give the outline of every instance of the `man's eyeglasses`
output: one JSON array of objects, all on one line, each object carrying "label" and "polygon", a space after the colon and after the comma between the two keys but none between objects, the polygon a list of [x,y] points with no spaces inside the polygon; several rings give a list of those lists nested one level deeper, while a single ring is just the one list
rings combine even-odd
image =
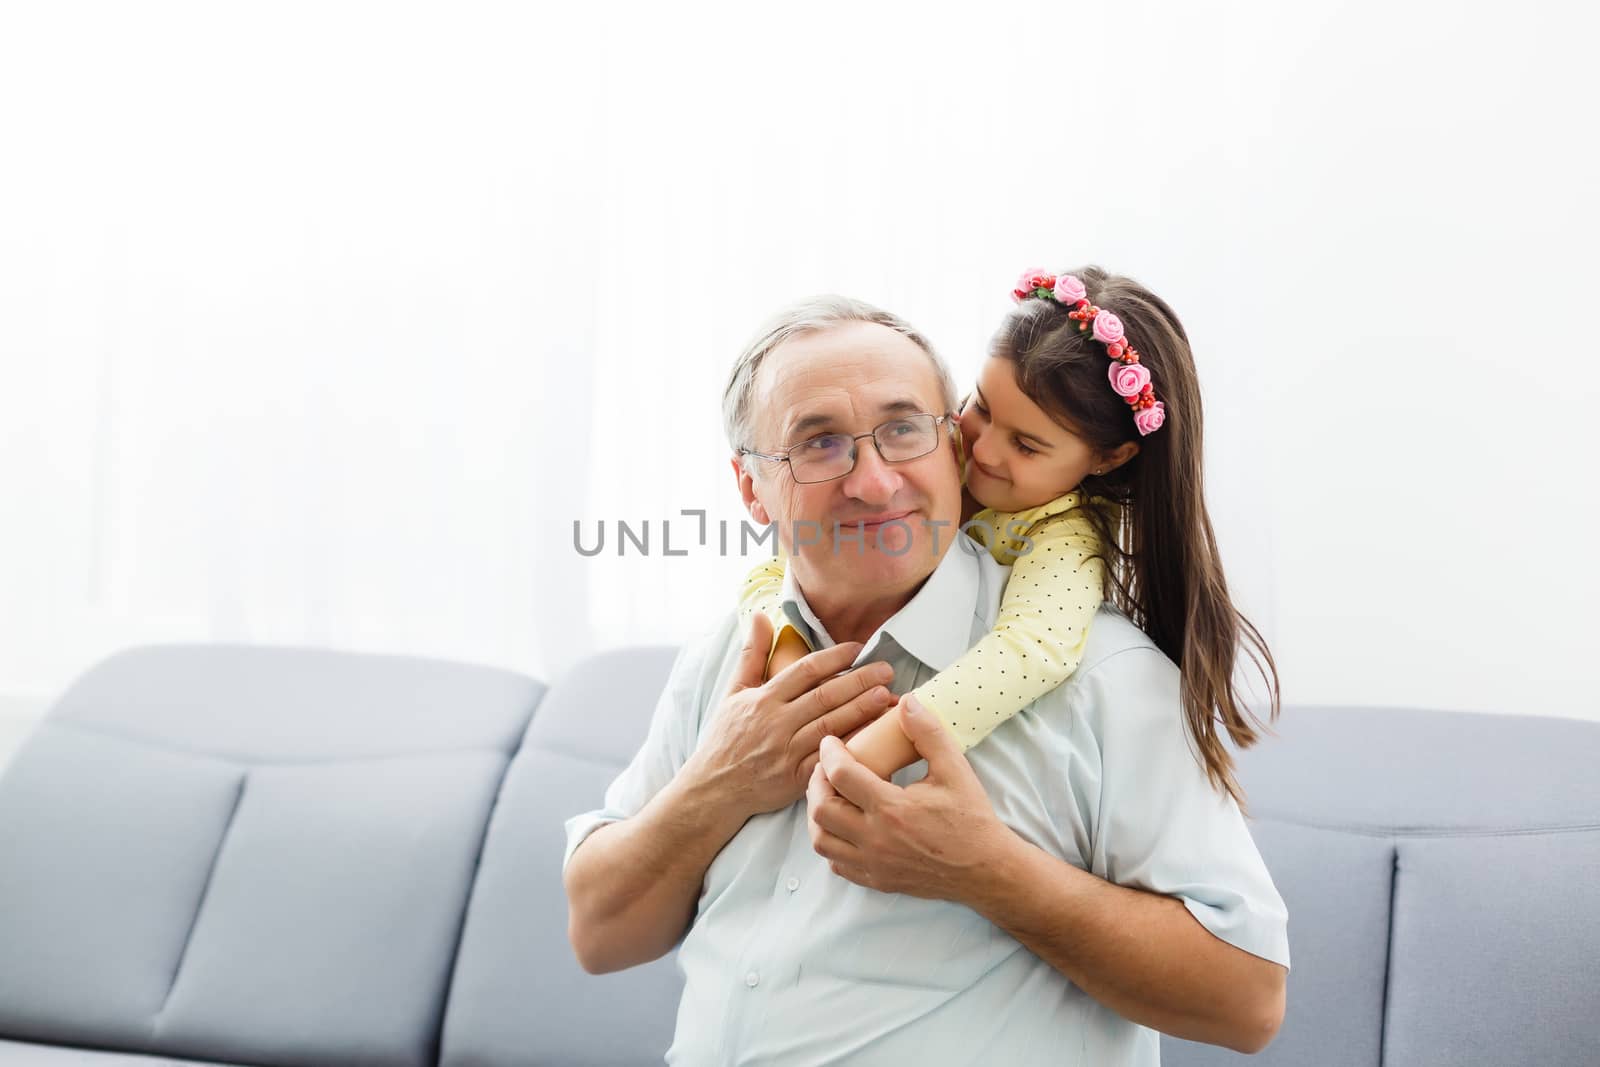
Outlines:
[{"label": "man's eyeglasses", "polygon": [[938,416],[920,413],[900,417],[883,423],[868,433],[853,435],[841,433],[824,434],[807,440],[778,453],[769,454],[741,447],[738,453],[774,462],[788,462],[794,481],[804,484],[822,482],[843,477],[854,469],[858,454],[856,442],[862,438],[871,438],[881,457],[888,463],[906,462],[931,453],[939,444],[939,427],[956,417],[949,413]]}]

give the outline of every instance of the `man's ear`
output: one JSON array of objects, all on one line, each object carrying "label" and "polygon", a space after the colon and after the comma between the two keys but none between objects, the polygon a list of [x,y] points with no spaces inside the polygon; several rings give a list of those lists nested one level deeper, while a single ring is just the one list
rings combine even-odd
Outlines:
[{"label": "man's ear", "polygon": [[1124,465],[1137,455],[1140,449],[1139,443],[1132,441],[1126,441],[1110,452],[1102,453],[1098,456],[1097,467],[1099,473],[1103,475]]},{"label": "man's ear", "polygon": [[746,469],[741,456],[734,454],[731,461],[738,485],[741,497],[751,517],[762,526],[770,525],[772,521],[765,507],[754,491],[754,476]]}]

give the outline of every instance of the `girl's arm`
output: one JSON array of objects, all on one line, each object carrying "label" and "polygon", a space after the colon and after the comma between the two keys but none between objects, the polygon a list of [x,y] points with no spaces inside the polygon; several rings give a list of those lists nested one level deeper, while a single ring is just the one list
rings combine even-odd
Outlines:
[{"label": "girl's arm", "polygon": [[[1068,513],[1042,519],[1026,531],[1033,548],[1015,561],[993,630],[944,670],[915,690],[915,695],[954,735],[965,752],[1015,713],[1069,678],[1080,662],[1090,623],[1103,599],[1104,565],[1097,536],[1084,518]],[[854,756],[884,778],[920,758],[899,727],[899,715],[885,715],[858,731],[846,744]]]}]

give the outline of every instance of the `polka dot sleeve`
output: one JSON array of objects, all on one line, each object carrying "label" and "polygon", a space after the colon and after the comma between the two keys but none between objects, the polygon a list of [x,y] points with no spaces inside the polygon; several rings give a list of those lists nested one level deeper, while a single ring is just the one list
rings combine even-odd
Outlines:
[{"label": "polka dot sleeve", "polygon": [[770,656],[785,628],[792,630],[810,647],[803,634],[795,629],[782,609],[782,589],[786,564],[783,556],[775,556],[761,561],[751,569],[742,588],[739,604],[739,617],[741,628],[747,627],[751,616],[757,612],[765,613],[773,622],[773,638]]},{"label": "polka dot sleeve", "polygon": [[[913,692],[949,728],[965,751],[1023,708],[1070,677],[1081,660],[1090,623],[1103,598],[1104,568],[1100,540],[1088,520],[1069,505],[1023,526],[1016,521],[1031,514],[980,513],[1002,537],[976,536],[1003,562],[1014,561],[994,629],[952,664]],[[1008,524],[1026,538],[1003,536]]]}]

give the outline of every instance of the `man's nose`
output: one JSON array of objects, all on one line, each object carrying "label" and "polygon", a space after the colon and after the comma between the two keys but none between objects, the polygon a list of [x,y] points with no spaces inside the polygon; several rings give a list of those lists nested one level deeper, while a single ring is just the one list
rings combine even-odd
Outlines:
[{"label": "man's nose", "polygon": [[862,440],[859,446],[854,469],[843,480],[842,490],[849,496],[872,506],[882,506],[888,504],[901,487],[904,478],[884,460],[871,440]]}]

